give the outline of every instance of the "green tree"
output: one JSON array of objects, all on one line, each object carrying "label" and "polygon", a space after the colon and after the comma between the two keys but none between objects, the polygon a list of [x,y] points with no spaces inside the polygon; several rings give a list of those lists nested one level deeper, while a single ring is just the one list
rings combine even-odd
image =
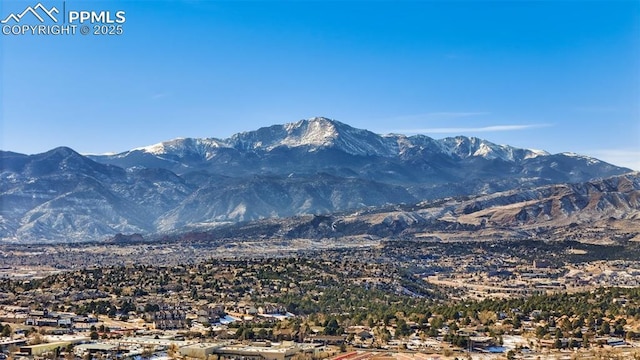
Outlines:
[{"label": "green tree", "polygon": [[620,323],[619,323],[615,325],[614,330],[614,334],[618,336],[622,336],[624,333],[624,328],[622,324]]},{"label": "green tree", "polygon": [[1,335],[3,337],[10,337],[12,333],[12,331],[11,327],[7,324],[3,326],[0,323]]},{"label": "green tree", "polygon": [[249,327],[248,327],[244,329],[241,335],[241,339],[244,340],[251,340],[255,338],[255,335],[253,329]]},{"label": "green tree", "polygon": [[611,331],[609,322],[607,321],[603,321],[598,331],[598,335],[609,335]]},{"label": "green tree", "polygon": [[397,326],[395,332],[395,336],[396,338],[405,337],[411,335],[412,331],[411,327],[409,326],[408,325],[404,319],[399,319],[397,322]]},{"label": "green tree", "polygon": [[556,339],[554,343],[554,347],[557,349],[561,349],[562,347],[562,342],[560,338],[556,338]]},{"label": "green tree", "polygon": [[336,335],[339,327],[339,325],[336,319],[334,318],[330,320],[329,321],[325,327],[324,332],[325,335]]},{"label": "green tree", "polygon": [[513,321],[513,327],[514,329],[518,329],[521,328],[522,324],[520,318],[516,316]]}]

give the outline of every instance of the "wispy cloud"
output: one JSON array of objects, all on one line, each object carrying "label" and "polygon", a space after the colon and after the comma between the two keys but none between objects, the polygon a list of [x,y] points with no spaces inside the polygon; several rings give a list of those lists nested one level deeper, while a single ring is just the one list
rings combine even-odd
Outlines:
[{"label": "wispy cloud", "polygon": [[547,127],[553,126],[550,124],[514,124],[512,125],[495,125],[480,127],[449,127],[429,128],[407,129],[403,129],[395,130],[395,132],[411,134],[427,133],[434,134],[447,134],[452,133],[459,134],[463,133],[494,132],[515,131]]},{"label": "wispy cloud", "polygon": [[620,109],[616,107],[610,106],[580,106],[582,107],[577,107],[573,108],[573,111],[577,112],[588,113],[612,113],[620,111]]},{"label": "wispy cloud", "polygon": [[390,121],[424,121],[445,120],[449,120],[459,118],[464,118],[478,116],[489,115],[491,112],[479,111],[444,111],[440,112],[433,112],[421,114],[398,116],[388,119],[384,119]]},{"label": "wispy cloud", "polygon": [[615,165],[620,166],[626,167],[636,171],[640,171],[640,149],[601,149],[585,152],[599,159]]}]

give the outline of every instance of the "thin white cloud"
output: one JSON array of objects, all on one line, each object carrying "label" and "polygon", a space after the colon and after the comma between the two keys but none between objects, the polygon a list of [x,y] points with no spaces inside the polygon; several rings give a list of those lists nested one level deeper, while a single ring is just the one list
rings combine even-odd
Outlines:
[{"label": "thin white cloud", "polygon": [[547,127],[553,126],[550,124],[527,124],[519,125],[496,125],[480,127],[457,127],[435,128],[404,129],[397,130],[394,132],[413,134],[425,133],[432,134],[453,134],[487,132],[495,132],[514,131]]},{"label": "thin white cloud", "polygon": [[491,114],[488,112],[435,112],[427,114],[426,113],[426,117],[432,117],[453,118],[458,118],[476,116],[486,115]]},{"label": "thin white cloud", "polygon": [[620,111],[620,109],[616,107],[610,106],[583,106],[579,107],[576,107],[572,110],[576,112],[591,113],[612,113]]},{"label": "thin white cloud", "polygon": [[411,121],[424,121],[445,120],[449,120],[459,118],[464,118],[478,116],[489,115],[491,112],[477,111],[444,111],[440,112],[435,112],[420,114],[409,115],[399,116],[383,120],[386,121],[392,122]]}]

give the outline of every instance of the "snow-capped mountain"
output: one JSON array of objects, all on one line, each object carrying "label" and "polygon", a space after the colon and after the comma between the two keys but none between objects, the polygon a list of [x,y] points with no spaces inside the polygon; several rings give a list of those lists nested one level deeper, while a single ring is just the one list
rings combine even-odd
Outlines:
[{"label": "snow-capped mountain", "polygon": [[[475,138],[459,137],[436,140],[424,135],[407,136],[394,134],[380,135],[325,118],[313,118],[292,123],[261,128],[255,131],[240,133],[226,139],[206,138],[198,139],[182,138],[132,150],[114,155],[90,156],[94,161],[126,168],[135,167],[164,168],[179,174],[201,171],[232,176],[245,176],[253,174],[270,174],[287,175],[291,173],[313,174],[319,171],[338,176],[356,176],[365,179],[405,184],[424,184],[424,176],[428,174],[430,182],[448,182],[462,179],[473,180],[475,173],[481,178],[488,177],[484,170],[492,171],[486,161],[495,162],[496,166],[509,167],[514,176],[525,171],[529,177],[543,169],[539,166],[531,167],[527,164],[536,158],[550,156],[546,151],[520,149],[505,145],[497,145],[485,140]],[[602,176],[616,167],[601,162],[587,178]],[[564,176],[564,180],[556,177],[552,182],[585,180],[585,176]],[[597,160],[584,158],[578,161],[588,162]],[[468,171],[468,167],[477,167],[478,171]],[[461,162],[465,163],[464,167],[459,166]]]},{"label": "snow-capped mountain", "polygon": [[390,158],[399,157],[410,149],[435,151],[460,158],[477,157],[489,159],[500,159],[506,161],[516,161],[550,154],[543,151],[522,149],[496,144],[477,138],[457,137],[437,140],[421,135],[410,136],[391,134],[381,136],[367,130],[357,129],[338,121],[318,117],[291,123],[261,128],[255,131],[239,133],[227,139],[204,138],[202,139],[180,138],[149,146],[134,149],[117,155],[93,157],[104,162],[116,162],[123,158],[139,156],[139,152],[172,161],[177,158],[200,162],[212,160],[221,153],[222,148],[242,152],[269,152],[279,149],[293,149],[302,148],[306,152],[333,149],[355,156],[374,156]]},{"label": "snow-capped mountain", "polygon": [[411,203],[448,196],[487,194],[495,192],[551,184],[586,181],[625,173],[630,171],[592,158],[570,154],[550,154],[543,151],[520,149],[475,138],[459,137],[437,140],[426,136],[380,135],[325,118],[315,118],[282,125],[276,125],[234,135],[227,139],[201,138],[176,139],[113,155],[83,156],[68,148],[57,148],[42,154],[28,155],[0,151],[0,239],[15,241],[75,241],[98,240],[116,233],[170,231],[185,227],[209,226],[222,223],[303,214],[316,214],[396,203]]},{"label": "snow-capped mountain", "polygon": [[334,120],[318,117],[291,123],[261,128],[255,131],[239,133],[227,139],[217,139],[213,138],[197,139],[180,138],[149,146],[139,148],[117,155],[119,157],[125,157],[134,152],[138,151],[159,156],[165,155],[190,156],[197,155],[202,160],[211,159],[221,147],[243,151],[257,151],[268,152],[280,147],[289,148],[296,148],[303,147],[311,151],[324,148],[337,148],[352,155],[366,156],[370,155],[385,156],[393,156],[397,154],[397,147],[392,139],[386,139],[366,130],[356,129]]}]

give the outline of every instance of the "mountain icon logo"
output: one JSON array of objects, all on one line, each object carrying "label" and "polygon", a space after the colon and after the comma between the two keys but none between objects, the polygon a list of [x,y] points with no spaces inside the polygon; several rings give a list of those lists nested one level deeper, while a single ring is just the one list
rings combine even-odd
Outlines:
[{"label": "mountain icon logo", "polygon": [[58,21],[54,14],[58,14],[59,10],[55,7],[48,9],[41,3],[36,4],[38,5],[32,6],[28,6],[25,10],[18,14],[12,13],[3,20],[0,23],[5,24],[12,20],[19,24],[23,17],[30,13],[35,17],[42,23],[46,22],[45,21],[45,15],[52,20],[57,23]]}]

